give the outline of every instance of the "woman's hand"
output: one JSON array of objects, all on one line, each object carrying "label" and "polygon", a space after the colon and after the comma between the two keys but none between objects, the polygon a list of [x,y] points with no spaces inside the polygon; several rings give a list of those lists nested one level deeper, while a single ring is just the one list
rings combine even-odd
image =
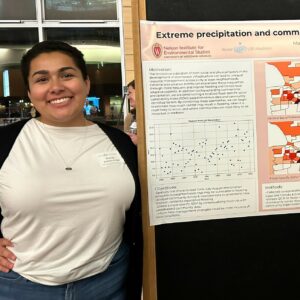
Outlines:
[{"label": "woman's hand", "polygon": [[137,134],[131,133],[127,134],[129,135],[133,143],[136,145],[138,144],[138,141]]},{"label": "woman's hand", "polygon": [[0,238],[0,271],[4,272],[8,272],[12,269],[14,265],[11,261],[15,261],[16,260],[16,256],[9,250],[8,251],[7,247],[13,247],[13,245],[11,241],[7,239],[3,238]]}]

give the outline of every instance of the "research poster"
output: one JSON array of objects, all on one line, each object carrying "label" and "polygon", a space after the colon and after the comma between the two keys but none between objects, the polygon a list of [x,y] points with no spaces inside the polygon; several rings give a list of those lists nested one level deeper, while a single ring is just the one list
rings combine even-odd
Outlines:
[{"label": "research poster", "polygon": [[147,172],[150,221],[152,225],[177,222],[276,214],[296,213],[300,211],[300,22],[159,22],[141,21],[140,25],[147,157]]}]

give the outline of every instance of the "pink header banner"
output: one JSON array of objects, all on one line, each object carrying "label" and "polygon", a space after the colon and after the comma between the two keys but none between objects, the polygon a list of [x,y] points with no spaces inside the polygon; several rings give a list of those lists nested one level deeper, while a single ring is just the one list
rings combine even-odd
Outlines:
[{"label": "pink header banner", "polygon": [[217,59],[257,58],[282,56],[282,53],[289,57],[299,56],[300,52],[300,22],[247,22],[224,23],[212,22],[208,23],[204,22],[158,22],[145,22],[141,21],[141,36],[142,60],[164,60]]}]

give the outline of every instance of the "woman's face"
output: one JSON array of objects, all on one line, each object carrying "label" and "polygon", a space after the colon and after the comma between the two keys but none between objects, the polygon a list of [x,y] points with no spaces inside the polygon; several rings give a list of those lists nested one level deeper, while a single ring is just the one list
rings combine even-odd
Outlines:
[{"label": "woman's face", "polygon": [[28,95],[32,103],[36,109],[41,115],[40,120],[47,124],[55,126],[82,126],[84,123],[83,107],[90,88],[90,80],[84,80],[81,71],[75,64],[72,58],[64,53],[55,51],[56,52],[42,53],[31,61],[28,79],[29,85]]},{"label": "woman's face", "polygon": [[135,92],[135,89],[131,86],[129,86],[128,89],[128,98],[130,103],[130,107],[132,108],[136,108]]}]

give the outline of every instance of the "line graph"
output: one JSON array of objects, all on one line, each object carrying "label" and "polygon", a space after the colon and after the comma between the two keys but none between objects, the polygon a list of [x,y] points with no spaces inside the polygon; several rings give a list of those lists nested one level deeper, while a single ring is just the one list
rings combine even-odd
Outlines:
[{"label": "line graph", "polygon": [[188,176],[235,175],[246,173],[253,173],[255,170],[254,131],[253,120],[227,121],[210,120],[208,121],[197,121],[188,123],[172,124],[156,124],[149,127],[148,160],[150,164],[151,171],[151,175],[157,178],[163,178]]}]

